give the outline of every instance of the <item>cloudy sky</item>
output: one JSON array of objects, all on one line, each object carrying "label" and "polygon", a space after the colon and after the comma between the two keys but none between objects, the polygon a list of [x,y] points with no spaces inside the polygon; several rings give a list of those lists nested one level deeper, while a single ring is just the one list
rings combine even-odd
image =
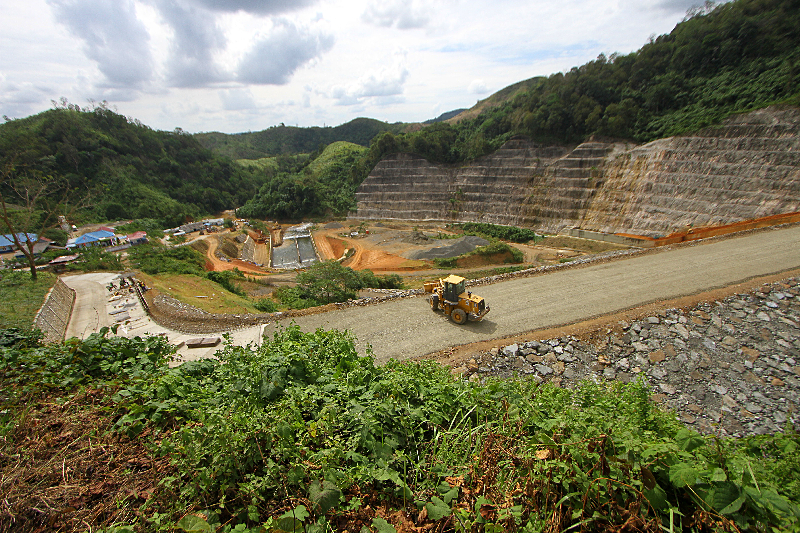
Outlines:
[{"label": "cloudy sky", "polygon": [[530,77],[564,71],[604,54],[628,53],[641,47],[650,36],[668,33],[698,0],[287,0],[0,0],[0,114],[17,119],[48,109],[61,98],[82,106],[106,100],[115,111],[162,130],[243,132],[261,130],[273,125],[334,126],[362,116],[393,122],[424,121],[456,108],[469,107],[503,87]]}]

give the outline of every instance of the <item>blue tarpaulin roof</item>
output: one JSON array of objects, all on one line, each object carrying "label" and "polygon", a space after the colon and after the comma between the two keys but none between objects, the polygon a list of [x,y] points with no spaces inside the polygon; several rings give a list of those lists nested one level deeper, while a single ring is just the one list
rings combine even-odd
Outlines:
[{"label": "blue tarpaulin roof", "polygon": [[[4,235],[0,235],[0,247],[6,247],[14,245],[13,236],[12,234],[6,234]],[[37,235],[30,233],[27,234],[23,233],[18,233],[17,236],[21,243],[25,244],[24,243],[28,240],[35,242],[37,241]]]},{"label": "blue tarpaulin roof", "polygon": [[87,233],[76,238],[73,244],[77,245],[84,244],[114,237],[115,233],[103,230],[99,230],[93,232]]}]

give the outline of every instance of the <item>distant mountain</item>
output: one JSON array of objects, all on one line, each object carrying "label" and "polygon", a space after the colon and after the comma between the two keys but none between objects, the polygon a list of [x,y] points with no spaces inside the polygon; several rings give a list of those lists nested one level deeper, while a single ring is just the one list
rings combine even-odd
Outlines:
[{"label": "distant mountain", "polygon": [[226,134],[218,132],[202,133],[193,135],[204,147],[232,159],[256,159],[281,155],[292,155],[313,152],[336,141],[343,141],[367,147],[376,135],[387,131],[397,134],[404,132],[407,125],[402,123],[391,124],[370,118],[358,118],[336,127],[294,127],[281,124],[261,131],[235,134]]},{"label": "distant mountain", "polygon": [[522,94],[535,84],[546,78],[542,77],[535,77],[523,81],[517,82],[502,89],[485,99],[479,101],[472,107],[468,109],[464,109],[452,116],[445,119],[449,123],[454,124],[464,120],[475,118],[483,112],[493,108],[498,107]]},{"label": "distant mountain", "polygon": [[466,108],[458,109],[443,113],[439,117],[425,121],[424,124],[431,124],[439,122],[443,122],[453,118],[457,116],[461,113],[467,110]]}]

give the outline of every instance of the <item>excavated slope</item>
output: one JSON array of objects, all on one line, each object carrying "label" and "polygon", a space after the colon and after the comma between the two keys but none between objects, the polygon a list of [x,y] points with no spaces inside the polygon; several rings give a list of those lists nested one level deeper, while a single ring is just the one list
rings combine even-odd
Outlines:
[{"label": "excavated slope", "polygon": [[570,151],[565,147],[545,147],[523,140],[511,140],[495,153],[483,157],[466,166],[454,167],[433,164],[421,157],[410,154],[395,154],[382,159],[356,192],[358,218],[385,219],[477,221],[508,225],[529,226],[533,223],[524,217],[519,208],[529,193],[532,180]]},{"label": "excavated slope", "polygon": [[383,159],[357,190],[357,218],[383,219],[477,221],[537,228],[552,233],[567,227],[609,232],[623,232],[657,236],[693,226],[731,223],[776,214],[800,211],[800,110],[771,108],[733,117],[721,126],[687,136],[667,138],[639,146],[588,141],[574,148],[539,145],[519,138],[508,142],[496,152],[461,167],[439,166],[412,154],[396,154]]}]

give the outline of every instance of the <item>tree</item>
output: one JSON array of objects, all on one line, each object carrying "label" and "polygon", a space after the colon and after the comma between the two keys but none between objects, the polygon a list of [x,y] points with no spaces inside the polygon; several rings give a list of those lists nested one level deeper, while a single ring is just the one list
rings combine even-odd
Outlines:
[{"label": "tree", "polygon": [[363,287],[361,280],[357,272],[334,261],[326,261],[312,265],[307,271],[298,274],[297,279],[298,287],[309,297],[322,303],[339,302],[356,297],[356,292]]},{"label": "tree", "polygon": [[61,225],[60,216],[65,220],[71,220],[80,208],[87,206],[90,199],[89,193],[76,200],[74,192],[70,190],[67,180],[35,172],[21,172],[9,161],[3,168],[0,178],[0,220],[8,231],[14,244],[24,255],[30,268],[32,279],[36,279],[37,275],[34,251],[34,247],[39,238],[47,231],[57,228]]}]

